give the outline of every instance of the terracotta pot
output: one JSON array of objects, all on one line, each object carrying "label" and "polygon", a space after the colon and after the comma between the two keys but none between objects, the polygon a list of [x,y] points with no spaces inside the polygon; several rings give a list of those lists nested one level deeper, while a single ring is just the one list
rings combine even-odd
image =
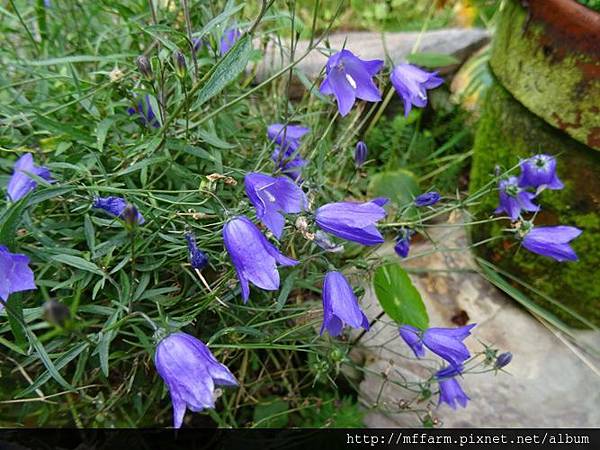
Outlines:
[{"label": "terracotta pot", "polygon": [[508,91],[527,108],[553,126],[563,130],[577,140],[600,151],[600,14],[572,0],[508,0],[504,6],[495,36],[490,64],[494,73]]}]

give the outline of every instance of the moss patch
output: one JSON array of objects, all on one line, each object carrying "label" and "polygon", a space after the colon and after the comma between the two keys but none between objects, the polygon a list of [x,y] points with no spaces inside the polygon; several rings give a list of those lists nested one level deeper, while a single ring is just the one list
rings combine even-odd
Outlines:
[{"label": "moss patch", "polygon": [[[558,160],[558,173],[566,187],[560,191],[544,191],[538,198],[543,211],[536,216],[536,225],[574,225],[584,230],[583,234],[572,243],[581,261],[570,263],[559,263],[549,258],[529,253],[510,237],[477,248],[482,256],[574,311],[600,325],[600,212],[600,155],[552,127],[530,112],[496,82],[488,91],[475,139],[470,189],[473,193],[489,182],[497,164],[505,170],[518,164],[519,159],[541,152],[556,155]],[[474,242],[501,234],[501,229],[508,225],[504,222],[495,222],[473,227],[472,236]],[[478,218],[490,217],[499,200],[496,191],[482,198],[482,202],[473,211]],[[551,310],[568,323],[577,326],[581,324],[570,315],[544,301],[541,297],[530,292],[532,299]]]},{"label": "moss patch", "polygon": [[582,143],[600,150],[600,128],[598,123],[600,90],[600,81],[597,76],[600,69],[600,61],[588,54],[573,51],[555,35],[550,34],[541,22],[528,18],[527,12],[517,0],[507,1],[496,30],[490,63],[494,73],[511,94],[530,110],[554,126],[564,131]]}]

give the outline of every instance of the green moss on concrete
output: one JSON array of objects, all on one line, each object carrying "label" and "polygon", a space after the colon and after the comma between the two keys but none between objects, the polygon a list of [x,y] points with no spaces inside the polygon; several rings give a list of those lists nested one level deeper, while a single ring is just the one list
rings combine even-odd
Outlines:
[{"label": "green moss on concrete", "polygon": [[[496,82],[488,91],[475,139],[470,189],[473,194],[492,179],[496,164],[505,169],[517,166],[519,159],[541,152],[557,155],[559,176],[565,184],[565,189],[558,191],[544,191],[538,199],[543,211],[536,216],[536,225],[573,225],[583,229],[583,234],[573,242],[573,246],[580,258],[578,262],[560,263],[548,258],[533,254],[522,248],[507,234],[507,239],[479,247],[480,255],[600,326],[600,155],[552,127],[530,112],[518,102]],[[472,241],[477,242],[491,236],[500,235],[507,222],[499,221],[472,228]],[[498,204],[497,192],[492,192],[484,197],[473,211],[478,218],[489,217]],[[541,297],[528,292],[534,300],[551,310],[568,323],[577,326],[581,324],[569,315],[544,301]]]},{"label": "green moss on concrete", "polygon": [[574,52],[563,47],[564,43],[556,42],[556,37],[548,35],[541,23],[528,19],[526,11],[518,0],[511,0],[506,2],[495,33],[490,64],[494,73],[511,94],[530,110],[552,125],[566,132],[580,142],[600,150],[600,135],[599,118],[600,79],[591,75],[600,69],[600,61],[589,55]]}]

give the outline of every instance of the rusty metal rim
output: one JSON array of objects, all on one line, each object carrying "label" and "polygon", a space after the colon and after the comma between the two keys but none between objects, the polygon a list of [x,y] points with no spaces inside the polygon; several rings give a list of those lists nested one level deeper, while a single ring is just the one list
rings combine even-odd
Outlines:
[{"label": "rusty metal rim", "polygon": [[574,0],[521,0],[522,5],[529,11],[529,20],[541,23],[544,27],[548,36],[552,38],[554,45],[560,47],[599,58],[600,54],[600,14]]}]

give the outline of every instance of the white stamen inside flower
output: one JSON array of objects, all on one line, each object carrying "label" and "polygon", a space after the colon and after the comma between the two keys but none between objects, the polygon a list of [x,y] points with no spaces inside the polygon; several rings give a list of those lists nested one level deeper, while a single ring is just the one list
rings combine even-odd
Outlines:
[{"label": "white stamen inside flower", "polygon": [[357,85],[354,79],[350,75],[346,73],[346,78],[354,90],[355,88],[356,90]]},{"label": "white stamen inside flower", "polygon": [[264,192],[266,195],[268,199],[271,203],[275,203],[276,202],[276,198],[268,191],[265,190]]}]

